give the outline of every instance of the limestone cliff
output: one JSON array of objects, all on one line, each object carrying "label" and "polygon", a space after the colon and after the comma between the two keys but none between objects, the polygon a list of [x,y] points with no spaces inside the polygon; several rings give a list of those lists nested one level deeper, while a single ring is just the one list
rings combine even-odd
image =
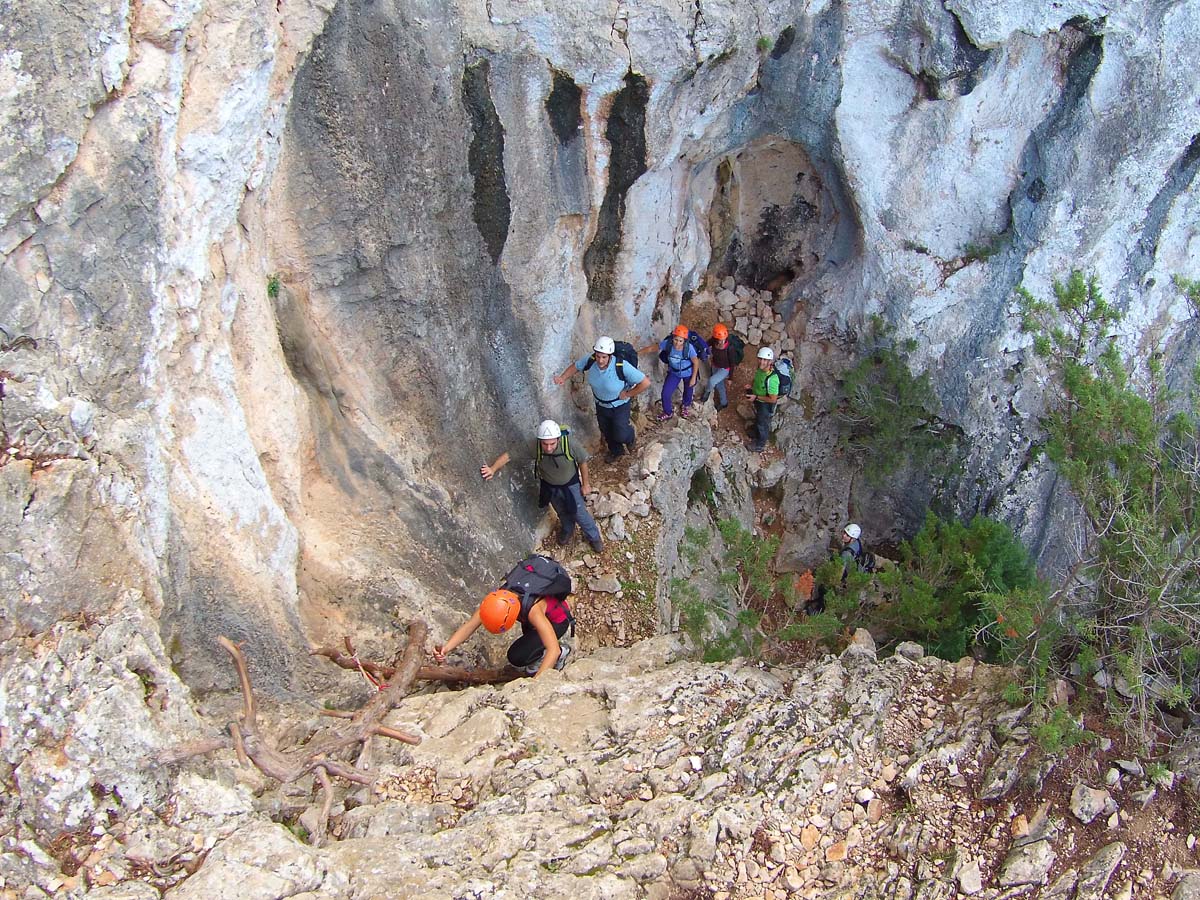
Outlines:
[{"label": "limestone cliff", "polygon": [[[383,636],[398,617],[425,616],[440,633],[533,537],[539,520],[527,471],[484,485],[477,468],[551,415],[590,435],[590,397],[550,381],[601,332],[642,342],[706,307],[724,278],[769,295],[800,363],[797,399],[779,417],[782,468],[756,482],[779,492],[786,531],[784,565],[811,563],[848,513],[882,539],[903,533],[937,486],[910,472],[880,491],[857,483],[852,464],[834,454],[835,424],[823,411],[869,314],[879,313],[910,338],[970,451],[962,476],[939,488],[957,510],[1008,518],[1049,565],[1071,506],[1029,451],[1043,388],[1010,313],[1016,284],[1042,289],[1073,266],[1090,269],[1127,313],[1129,354],[1161,352],[1176,375],[1196,359],[1199,328],[1170,276],[1200,277],[1196,259],[1200,116],[1193,75],[1200,58],[1197,2],[838,2],[554,3],[535,1],[349,0],[74,2],[0,2],[0,486],[1,716],[9,817],[31,828],[86,827],[98,810],[161,802],[168,782],[138,761],[197,725],[194,697],[232,683],[211,639],[220,632],[245,642],[257,675],[281,695],[328,678],[302,659],[306,646],[355,630]],[[657,503],[673,528],[686,517],[686,480],[710,458],[712,431],[689,435]],[[746,470],[734,467],[727,505],[748,515]],[[658,575],[664,584],[675,561],[668,533]]]}]

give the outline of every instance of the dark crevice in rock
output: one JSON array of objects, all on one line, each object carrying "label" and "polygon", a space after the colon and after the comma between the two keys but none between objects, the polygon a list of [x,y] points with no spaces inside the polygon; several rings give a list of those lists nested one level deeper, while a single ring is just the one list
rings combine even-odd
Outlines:
[{"label": "dark crevice in rock", "polygon": [[[1054,198],[1062,196],[1076,177],[1074,150],[1088,122],[1087,92],[1105,56],[1102,37],[1077,28],[1064,28],[1059,37],[1067,56],[1061,95],[1032,132],[1020,157],[1019,178],[1009,196],[1010,236],[998,253],[989,260],[989,277],[980,289],[979,313],[955,353],[959,365],[946,364],[940,394],[952,416],[970,406],[972,360],[990,355],[990,346],[1006,327],[1007,305],[987,303],[983,298],[1010,296],[1025,277],[1025,260],[1050,226]],[[999,445],[993,448],[993,457],[972,459],[956,489],[961,507],[989,508],[1006,490],[989,476],[977,482],[976,476],[997,464],[1005,449]],[[1049,542],[1045,533],[1032,534],[1031,523],[1047,521],[1045,515],[1032,515],[1021,528],[1035,553],[1046,565],[1055,565],[1062,549]],[[1053,482],[1030,489],[1030,495],[1047,510],[1056,507]],[[1033,463],[1030,458],[1016,470],[1010,483],[1016,483],[1021,473]]]},{"label": "dark crevice in rock", "polygon": [[588,281],[588,301],[594,303],[607,303],[613,299],[613,274],[621,243],[627,191],[647,169],[645,126],[646,107],[649,99],[649,87],[645,78],[630,71],[626,74],[624,86],[614,99],[606,126],[606,139],[610,147],[609,179],[599,214],[596,234],[584,255],[584,268]]},{"label": "dark crevice in rock", "polygon": [[582,119],[581,106],[582,90],[569,75],[553,69],[553,82],[552,89],[545,102],[545,108],[553,131],[560,144],[567,146],[579,136]]},{"label": "dark crevice in rock", "polygon": [[795,26],[789,25],[781,32],[775,42],[770,55],[773,60],[779,60],[791,49],[794,43],[796,34]]},{"label": "dark crevice in rock", "polygon": [[1159,241],[1169,213],[1177,198],[1192,185],[1200,168],[1200,134],[1196,134],[1187,147],[1166,173],[1162,185],[1147,209],[1139,239],[1130,257],[1127,274],[1123,286],[1129,289],[1136,289],[1154,262]]},{"label": "dark crevice in rock", "polygon": [[939,14],[932,18],[916,15],[911,26],[899,30],[895,38],[894,50],[898,65],[911,74],[918,85],[920,98],[926,100],[944,100],[953,99],[970,94],[983,79],[985,69],[995,52],[980,48],[973,43],[958,17],[947,10],[945,15]]},{"label": "dark crevice in rock", "polygon": [[462,102],[472,122],[472,135],[468,153],[468,168],[474,180],[473,203],[473,218],[494,262],[498,262],[506,241],[511,215],[510,198],[507,189],[504,165],[504,130],[491,97],[489,81],[490,65],[487,60],[480,60],[465,68],[462,81]]},{"label": "dark crevice in rock", "polygon": [[1043,121],[1034,129],[1023,152],[1020,164],[1021,179],[1011,196],[1009,203],[1016,241],[1026,249],[1036,243],[1049,213],[1040,207],[1040,201],[1048,194],[1055,195],[1057,186],[1067,180],[1071,174],[1067,166],[1059,165],[1060,157],[1066,158],[1059,148],[1077,138],[1080,127],[1081,103],[1103,59],[1103,39],[1099,36],[1085,36],[1074,50],[1066,66],[1066,77],[1062,93]]}]

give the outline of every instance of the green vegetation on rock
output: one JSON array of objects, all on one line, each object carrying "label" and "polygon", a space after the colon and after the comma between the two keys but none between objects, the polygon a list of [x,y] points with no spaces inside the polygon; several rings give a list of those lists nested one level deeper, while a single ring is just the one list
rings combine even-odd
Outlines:
[{"label": "green vegetation on rock", "polygon": [[927,373],[914,376],[906,359],[917,343],[911,340],[897,344],[881,319],[874,317],[867,335],[865,350],[858,364],[846,373],[834,409],[841,428],[840,446],[859,460],[869,482],[878,485],[905,465],[928,466],[949,461],[956,442],[956,432],[939,417],[940,406]]}]

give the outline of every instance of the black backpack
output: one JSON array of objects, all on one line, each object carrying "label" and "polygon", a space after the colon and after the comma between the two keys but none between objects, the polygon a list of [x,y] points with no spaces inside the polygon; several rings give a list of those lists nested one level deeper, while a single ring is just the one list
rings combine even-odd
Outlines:
[{"label": "black backpack", "polygon": [[[630,343],[623,341],[614,341],[614,354],[616,369],[619,378],[628,386],[634,386],[625,376],[624,365],[628,364],[637,369],[638,364],[638,357],[637,350]],[[587,372],[594,363],[594,358],[590,357],[583,367],[583,372]]]},{"label": "black backpack", "polygon": [[742,338],[735,334],[731,333],[728,338],[728,349],[730,361],[734,367],[739,364],[744,360],[745,352],[745,343]]},{"label": "black backpack", "polygon": [[[709,346],[702,336],[693,330],[689,329],[688,339],[695,351],[697,360],[700,361],[707,359],[710,352]],[[668,342],[668,347],[659,351],[659,358],[662,362],[667,363],[669,358],[670,346],[669,342],[674,334],[668,334],[663,340]]]},{"label": "black backpack", "polygon": [[526,595],[530,598],[530,605],[539,597],[553,596],[563,600],[572,593],[573,585],[570,575],[564,567],[556,561],[546,556],[536,554],[528,557],[517,564],[506,576],[502,586],[521,597],[524,611]]},{"label": "black backpack", "polygon": [[566,613],[571,635],[575,635],[575,618],[564,600],[573,592],[572,579],[566,569],[556,561],[543,555],[534,554],[519,562],[504,579],[502,587],[515,593],[520,600],[521,606],[519,621],[526,623],[529,611],[539,598],[555,598],[560,602]]}]

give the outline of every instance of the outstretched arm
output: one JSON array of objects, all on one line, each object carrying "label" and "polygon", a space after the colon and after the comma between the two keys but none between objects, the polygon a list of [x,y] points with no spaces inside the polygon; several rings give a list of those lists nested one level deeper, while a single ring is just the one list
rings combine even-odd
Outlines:
[{"label": "outstretched arm", "polygon": [[510,461],[509,453],[506,451],[499,456],[496,460],[489,465],[481,466],[480,470],[482,478],[486,481],[489,480]]},{"label": "outstretched arm", "polygon": [[560,386],[568,380],[573,375],[579,371],[574,361],[565,370],[553,379],[555,385]]},{"label": "outstretched arm", "polygon": [[481,624],[481,618],[477,609],[470,618],[454,632],[452,636],[442,645],[434,647],[433,653],[435,658],[439,663],[444,662],[447,655],[454,649],[471,637]]}]

